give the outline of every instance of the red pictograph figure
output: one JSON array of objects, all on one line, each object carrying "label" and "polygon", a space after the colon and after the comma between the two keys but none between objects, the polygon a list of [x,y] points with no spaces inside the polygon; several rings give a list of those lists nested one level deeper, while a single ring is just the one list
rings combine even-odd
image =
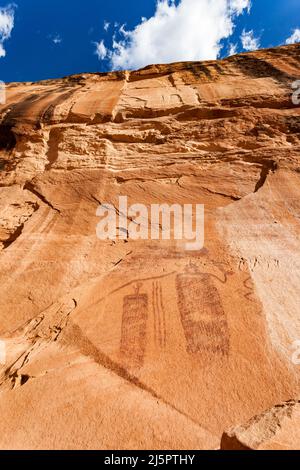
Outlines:
[{"label": "red pictograph figure", "polygon": [[134,294],[125,296],[123,302],[122,330],[120,351],[123,359],[128,365],[136,368],[140,368],[143,366],[146,347],[147,320],[148,316],[148,295],[140,293],[140,289],[143,284],[138,283]]},{"label": "red pictograph figure", "polygon": [[229,334],[227,321],[225,313],[223,309],[220,296],[213,279],[217,277],[208,273],[203,273],[198,270],[197,266],[190,264],[184,273],[177,275],[176,279],[176,283],[178,299],[178,305],[187,345],[187,353],[192,354],[200,353],[217,354],[225,356],[229,355]]}]

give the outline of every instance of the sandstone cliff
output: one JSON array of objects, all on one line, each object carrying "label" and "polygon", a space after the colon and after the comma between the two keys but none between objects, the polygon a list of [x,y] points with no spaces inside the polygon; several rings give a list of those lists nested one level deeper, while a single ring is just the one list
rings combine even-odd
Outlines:
[{"label": "sandstone cliff", "polygon": [[[300,366],[292,362],[293,343],[300,338],[300,161],[300,108],[291,103],[292,83],[300,77],[300,44],[235,56],[222,61],[149,66],[141,71],[79,75],[36,83],[12,83],[7,86],[7,103],[0,108],[0,335],[5,344],[6,358],[0,372],[0,448],[67,449],[71,448],[128,449],[218,449],[223,431],[244,422],[280,402],[300,397]],[[177,241],[100,241],[96,236],[97,208],[101,202],[117,206],[119,195],[128,196],[129,203],[205,204],[205,248],[199,252],[189,252]]]}]

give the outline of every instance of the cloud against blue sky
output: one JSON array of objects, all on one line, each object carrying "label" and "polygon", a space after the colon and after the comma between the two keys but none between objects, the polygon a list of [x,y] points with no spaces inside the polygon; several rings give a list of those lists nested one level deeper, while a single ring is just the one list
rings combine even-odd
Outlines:
[{"label": "cloud against blue sky", "polygon": [[158,0],[154,15],[148,19],[144,18],[133,30],[129,31],[123,26],[119,31],[123,37],[120,41],[114,39],[112,49],[106,52],[114,69],[129,69],[141,67],[151,63],[172,62],[184,60],[191,61],[209,59],[216,59],[219,55],[222,47],[221,41],[233,35],[235,21],[237,17],[250,9],[250,0],[182,0],[176,3],[168,0]]},{"label": "cloud against blue sky", "polygon": [[286,40],[286,44],[292,44],[300,42],[300,29],[298,28],[296,28],[293,32],[291,36]]},{"label": "cloud against blue sky", "polygon": [[75,73],[105,71],[116,69],[134,69],[153,63],[163,63],[188,60],[200,60],[220,58],[240,52],[284,44],[291,44],[300,41],[300,7],[299,0],[116,0],[49,0],[15,0],[15,3],[0,0],[0,80],[11,81],[28,81],[63,76]]},{"label": "cloud against blue sky", "polygon": [[0,8],[0,58],[5,57],[6,53],[4,46],[5,41],[6,41],[10,38],[14,25],[14,5],[10,4]]}]

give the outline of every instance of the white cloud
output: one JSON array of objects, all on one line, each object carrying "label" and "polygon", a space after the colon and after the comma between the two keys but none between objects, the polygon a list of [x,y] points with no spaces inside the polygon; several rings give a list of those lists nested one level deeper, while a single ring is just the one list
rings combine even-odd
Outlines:
[{"label": "white cloud", "polygon": [[237,44],[234,44],[230,43],[229,46],[229,50],[228,55],[231,56],[237,54]]},{"label": "white cloud", "polygon": [[8,5],[5,7],[0,7],[0,58],[5,57],[6,53],[3,44],[6,40],[10,38],[14,25],[14,5]]},{"label": "white cloud", "polygon": [[250,11],[250,0],[180,0],[177,5],[173,0],[158,0],[154,16],[147,20],[143,19],[132,31],[119,30],[123,39],[113,41],[112,51],[105,51],[110,58],[113,69],[138,68],[153,63],[164,63],[180,61],[214,59],[218,57],[222,46],[220,41],[231,36],[234,29],[236,17],[245,11]]},{"label": "white cloud", "polygon": [[109,31],[108,30],[110,27],[110,22],[106,21],[104,21],[104,26],[103,27],[105,31]]},{"label": "white cloud", "polygon": [[0,42],[0,58],[4,57],[6,56],[6,52],[2,44]]},{"label": "white cloud", "polygon": [[60,35],[58,34],[57,34],[53,36],[52,39],[52,40],[54,44],[60,44],[62,41],[62,39]]},{"label": "white cloud", "polygon": [[103,60],[107,57],[108,53],[108,52],[104,44],[104,41],[102,40],[98,43],[96,43],[96,53],[99,59],[99,60]]},{"label": "white cloud", "polygon": [[260,45],[260,39],[255,37],[254,38],[254,34],[253,30],[249,31],[247,31],[243,30],[241,37],[241,41],[242,43],[243,49],[247,51],[251,51],[259,49]]},{"label": "white cloud", "polygon": [[250,13],[251,7],[251,1],[245,0],[232,0],[231,3],[231,8],[235,10],[236,10],[237,14],[242,14],[244,9],[247,9],[247,12]]},{"label": "white cloud", "polygon": [[300,41],[300,29],[298,28],[296,28],[291,36],[286,40],[286,44],[292,44],[299,43]]}]

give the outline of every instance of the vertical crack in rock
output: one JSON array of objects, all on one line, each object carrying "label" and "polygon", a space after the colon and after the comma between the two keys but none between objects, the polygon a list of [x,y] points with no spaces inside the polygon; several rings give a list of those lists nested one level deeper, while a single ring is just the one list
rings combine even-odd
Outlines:
[{"label": "vertical crack in rock", "polygon": [[48,143],[48,147],[47,158],[48,162],[46,166],[45,167],[45,171],[49,171],[58,159],[59,149],[60,135],[61,137],[62,130],[58,128],[54,128],[50,130],[50,131]]},{"label": "vertical crack in rock", "polygon": [[256,185],[255,189],[255,193],[259,191],[265,184],[270,173],[274,173],[273,174],[277,171],[278,167],[277,163],[275,162],[271,162],[267,165],[263,165],[260,176],[260,178]]}]

